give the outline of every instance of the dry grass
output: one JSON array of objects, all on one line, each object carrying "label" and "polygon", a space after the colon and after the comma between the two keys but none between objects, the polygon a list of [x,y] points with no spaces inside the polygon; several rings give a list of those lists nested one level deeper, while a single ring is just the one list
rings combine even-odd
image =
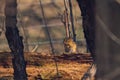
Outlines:
[{"label": "dry grass", "polygon": [[[88,64],[87,64],[71,63],[73,62],[69,63],[60,63],[58,64],[59,68],[59,73],[61,77],[60,80],[67,80],[65,79],[70,80],[80,80],[85,71],[87,70],[90,65]],[[31,67],[27,67],[28,79],[29,80],[35,80],[35,78],[37,78],[40,74],[42,78],[46,80],[53,80],[51,79],[55,78],[56,74],[55,66],[54,63],[49,63],[51,64],[47,64],[42,67],[33,67],[35,66]],[[0,73],[0,77],[7,76],[14,76],[12,75],[13,73],[13,69],[11,68],[2,68],[1,66],[0,71],[1,69]]]},{"label": "dry grass", "polygon": [[[87,70],[89,68],[90,64],[89,63],[91,62],[80,62],[85,59],[89,60],[88,59],[90,58],[89,54],[84,55],[84,54],[73,54],[69,55],[64,55],[58,56],[56,57],[58,65],[59,75],[59,80],[80,80],[83,75]],[[46,55],[41,55],[37,53],[25,53],[25,58],[27,62],[27,69],[26,69],[28,76],[28,80],[36,80],[36,78],[39,78],[39,74],[44,80],[57,80],[55,79],[56,77],[56,69],[55,64],[52,58],[54,57]],[[0,59],[1,61],[4,57],[5,60],[2,62],[0,61],[0,80],[1,80],[1,78],[10,78],[6,80],[10,80],[11,77],[13,77],[13,70],[11,62],[10,53],[0,53]],[[3,62],[6,62],[6,64],[2,65]],[[5,56],[6,55],[8,56]]]}]

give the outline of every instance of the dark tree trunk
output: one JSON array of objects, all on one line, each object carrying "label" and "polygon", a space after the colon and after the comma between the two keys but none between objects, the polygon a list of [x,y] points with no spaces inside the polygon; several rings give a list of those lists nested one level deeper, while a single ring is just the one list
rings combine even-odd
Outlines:
[{"label": "dark tree trunk", "polygon": [[85,36],[88,49],[90,51],[91,55],[95,61],[95,56],[96,58],[95,53],[95,1],[93,0],[77,0],[81,11],[81,14],[83,22],[82,22],[84,33]]},{"label": "dark tree trunk", "polygon": [[6,33],[5,33],[9,46],[11,50],[11,53],[13,57],[12,62],[14,70],[14,80],[27,80],[26,67],[26,63],[24,58],[23,49],[24,49],[23,45],[22,38],[19,34],[19,32],[17,26],[16,27],[17,21],[17,16],[16,18],[17,12],[17,3],[16,1],[18,0],[6,0],[5,10],[5,14],[6,18],[5,17],[6,23],[5,21],[6,27]]},{"label": "dark tree trunk", "polygon": [[97,35],[96,40],[97,46],[96,44],[97,48],[96,50],[97,52],[97,79],[102,80],[120,80],[120,57],[119,59],[120,55],[120,1],[118,0],[96,0],[96,22],[97,22],[96,27],[97,29],[96,33]]},{"label": "dark tree trunk", "polygon": [[[120,57],[120,1],[118,0],[83,0],[77,0],[79,4],[82,13],[83,19],[83,27],[86,40],[90,53],[91,51],[92,56],[97,64],[97,69],[96,80],[119,80],[120,78],[120,60],[119,55]],[[96,57],[95,55],[96,53]],[[94,3],[95,2],[97,3]]]}]

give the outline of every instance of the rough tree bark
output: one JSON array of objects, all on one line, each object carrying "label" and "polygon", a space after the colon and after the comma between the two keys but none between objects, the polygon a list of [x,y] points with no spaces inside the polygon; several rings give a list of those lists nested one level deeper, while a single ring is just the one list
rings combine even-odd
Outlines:
[{"label": "rough tree bark", "polygon": [[16,1],[18,0],[6,0],[5,10],[5,14],[6,18],[5,19],[6,23],[5,21],[6,26],[6,30],[5,34],[10,48],[11,49],[11,53],[13,58],[12,57],[12,62],[14,70],[14,80],[27,80],[26,67],[26,63],[24,57],[23,50],[24,46],[23,45],[22,38],[19,34],[19,32],[17,26],[16,27],[17,21],[17,16],[16,18],[17,12],[17,3]]},{"label": "rough tree bark", "polygon": [[120,78],[120,57],[119,59],[120,53],[120,33],[120,1],[118,0],[83,0],[77,0],[79,4],[82,13],[83,19],[83,27],[86,40],[90,53],[91,51],[92,56],[97,64],[97,68],[96,79],[94,80],[119,80]]},{"label": "rough tree bark", "polygon": [[95,1],[93,0],[77,0],[78,3],[81,11],[82,20],[83,20],[82,24],[84,32],[84,33],[86,40],[87,46],[91,54],[91,55],[95,61],[95,56],[96,58],[95,53]]}]

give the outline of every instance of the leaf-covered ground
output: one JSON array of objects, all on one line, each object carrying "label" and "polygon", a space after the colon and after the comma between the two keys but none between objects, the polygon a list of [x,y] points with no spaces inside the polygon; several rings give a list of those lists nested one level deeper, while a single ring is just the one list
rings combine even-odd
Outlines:
[{"label": "leaf-covered ground", "polygon": [[[57,77],[57,74],[56,69],[54,61],[54,57],[50,55],[49,56],[45,55],[42,55],[38,53],[26,53],[25,58],[27,62],[27,68],[28,80],[38,80],[38,78],[42,77],[43,79],[44,80],[81,80],[81,78],[85,72],[86,72],[90,65],[91,62],[92,64],[92,60],[89,54],[77,54],[61,55],[56,57],[57,62],[58,66],[58,70],[59,74]],[[0,60],[1,58],[0,63],[0,80],[3,80],[1,79],[5,78],[5,80],[12,80],[13,76],[13,71],[11,63],[11,58],[10,53],[0,53]],[[3,56],[3,54],[6,55],[8,56]]]}]

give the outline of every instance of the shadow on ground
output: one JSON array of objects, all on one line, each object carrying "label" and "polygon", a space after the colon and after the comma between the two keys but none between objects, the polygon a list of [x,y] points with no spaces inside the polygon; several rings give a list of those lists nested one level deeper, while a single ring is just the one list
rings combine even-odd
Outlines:
[{"label": "shadow on ground", "polygon": [[14,76],[2,76],[4,77],[0,77],[0,80],[14,80],[13,77]]}]

